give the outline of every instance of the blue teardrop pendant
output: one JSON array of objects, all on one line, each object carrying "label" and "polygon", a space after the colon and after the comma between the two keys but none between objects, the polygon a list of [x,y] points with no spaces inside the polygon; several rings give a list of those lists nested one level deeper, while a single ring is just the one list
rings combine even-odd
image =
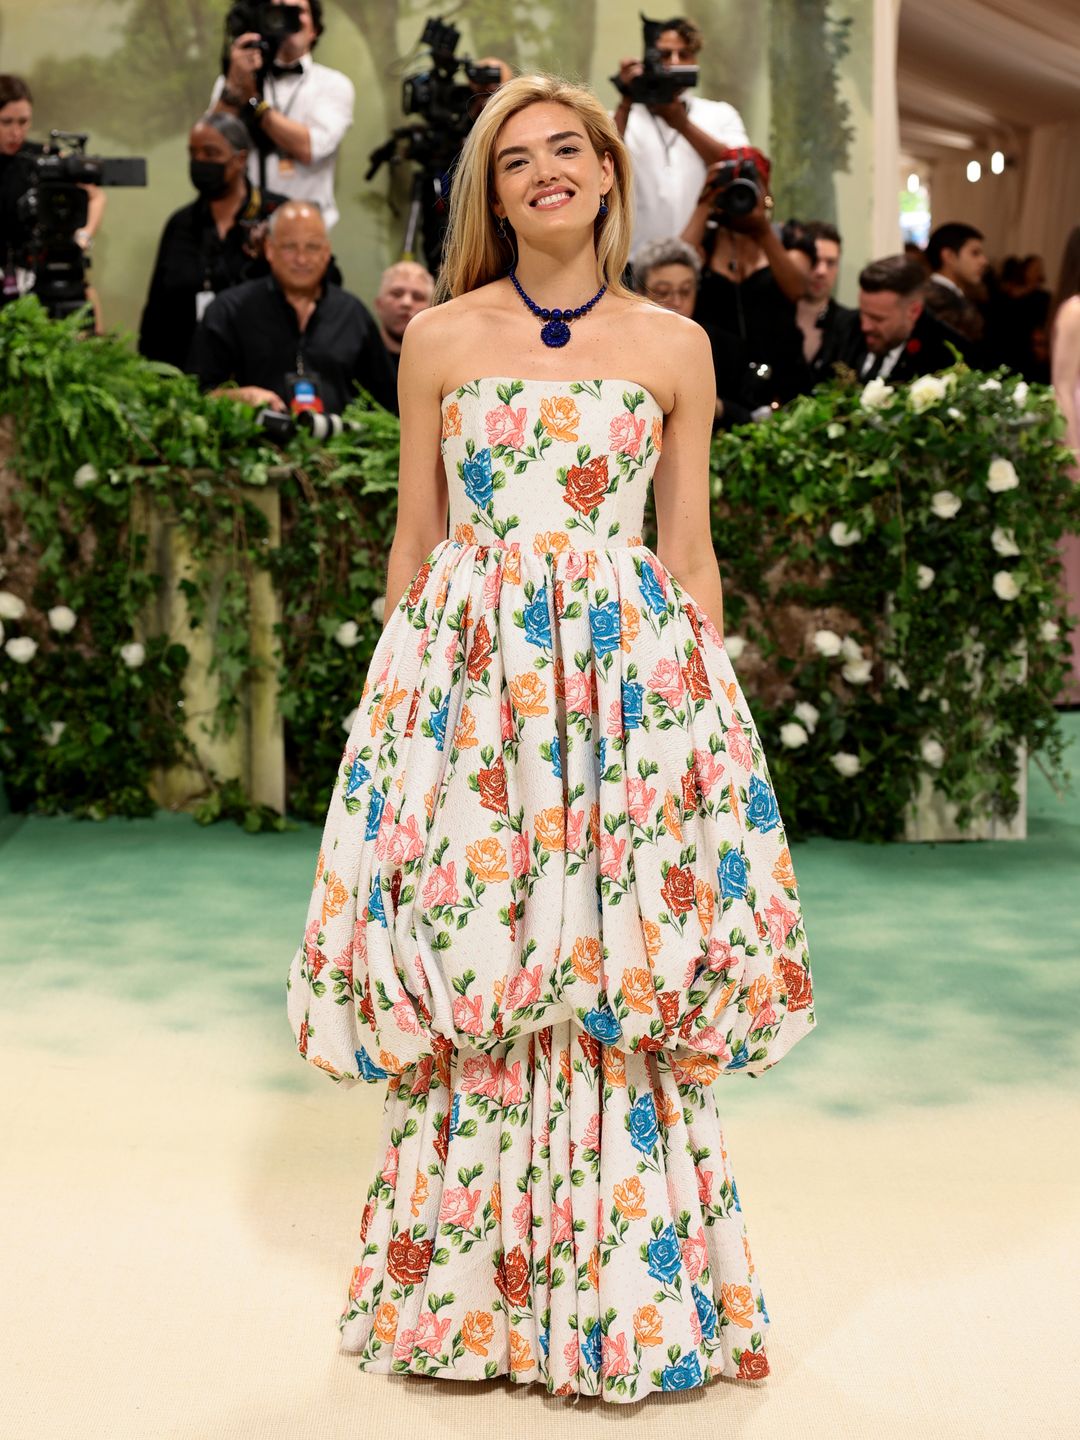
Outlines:
[{"label": "blue teardrop pendant", "polygon": [[560,348],[566,345],[571,337],[570,328],[564,321],[553,319],[541,327],[540,336],[543,343],[550,348]]}]

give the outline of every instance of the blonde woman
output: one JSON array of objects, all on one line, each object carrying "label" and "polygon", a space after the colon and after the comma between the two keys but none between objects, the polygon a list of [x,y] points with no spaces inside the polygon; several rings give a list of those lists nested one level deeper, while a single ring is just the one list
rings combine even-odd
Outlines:
[{"label": "blonde woman", "polygon": [[[708,459],[714,392],[708,340],[692,322],[634,296],[620,283],[629,241],[630,177],[624,145],[594,96],[552,77],[521,76],[489,101],[463,149],[437,306],[411,321],[400,358],[401,449],[398,523],[389,558],[386,613],[331,801],[305,935],[290,976],[289,1011],[302,1055],[340,1082],[389,1081],[383,1130],[342,1327],[343,1344],[365,1370],[473,1380],[502,1375],[558,1393],[627,1401],[728,1375],[754,1381],[766,1375],[766,1313],[719,1124],[713,1081],[772,1065],[813,1025],[809,964],[790,858],[757,736],[723,647],[721,583],[709,533]],[[658,550],[640,543],[648,484],[655,483]]]}]

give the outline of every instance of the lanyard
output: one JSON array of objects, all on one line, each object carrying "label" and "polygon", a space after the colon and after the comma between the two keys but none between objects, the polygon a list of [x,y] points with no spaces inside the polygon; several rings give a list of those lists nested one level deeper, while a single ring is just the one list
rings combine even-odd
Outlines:
[{"label": "lanyard", "polygon": [[306,83],[311,73],[310,69],[305,71],[285,106],[278,104],[276,96],[277,83],[273,76],[269,77],[269,82],[273,88],[271,100],[273,106],[283,117],[288,117],[300,92]]}]

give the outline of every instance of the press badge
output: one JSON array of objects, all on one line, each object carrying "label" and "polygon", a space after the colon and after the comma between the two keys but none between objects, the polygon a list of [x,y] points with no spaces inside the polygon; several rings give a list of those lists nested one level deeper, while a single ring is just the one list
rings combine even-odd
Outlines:
[{"label": "press badge", "polygon": [[321,413],[325,410],[319,388],[319,376],[314,372],[306,371],[302,373],[287,373],[286,378],[286,387],[290,412],[297,414],[307,411]]}]

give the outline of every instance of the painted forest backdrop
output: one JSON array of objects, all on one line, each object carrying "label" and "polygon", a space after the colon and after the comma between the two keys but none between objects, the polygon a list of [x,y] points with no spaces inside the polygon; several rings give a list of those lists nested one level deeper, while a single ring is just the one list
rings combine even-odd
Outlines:
[{"label": "painted forest backdrop", "polygon": [[[35,0],[5,0],[0,9],[0,69],[21,74],[30,81],[35,97],[34,137],[43,139],[49,128],[88,130],[93,153],[148,155],[150,186],[144,191],[113,190],[95,255],[93,279],[102,296],[107,324],[136,328],[159,234],[169,212],[192,197],[186,174],[186,132],[205,107],[219,65],[226,0]],[[688,9],[706,33],[700,93],[736,104],[754,140],[773,157],[777,215],[839,219],[848,245],[842,294],[867,254],[870,218],[872,0],[706,0]],[[333,239],[348,288],[370,299],[382,267],[399,252],[403,213],[394,210],[406,177],[392,185],[385,170],[369,185],[364,181],[368,155],[401,120],[401,77],[420,59],[417,40],[428,15],[442,14],[462,29],[461,54],[498,54],[520,69],[547,69],[588,81],[607,104],[616,98],[609,80],[621,56],[641,53],[639,6],[611,0],[538,0],[530,6],[510,6],[503,0],[466,0],[455,8],[400,0],[329,0],[318,59],[349,74],[357,88],[357,113],[339,159],[337,190],[342,217]]]}]

